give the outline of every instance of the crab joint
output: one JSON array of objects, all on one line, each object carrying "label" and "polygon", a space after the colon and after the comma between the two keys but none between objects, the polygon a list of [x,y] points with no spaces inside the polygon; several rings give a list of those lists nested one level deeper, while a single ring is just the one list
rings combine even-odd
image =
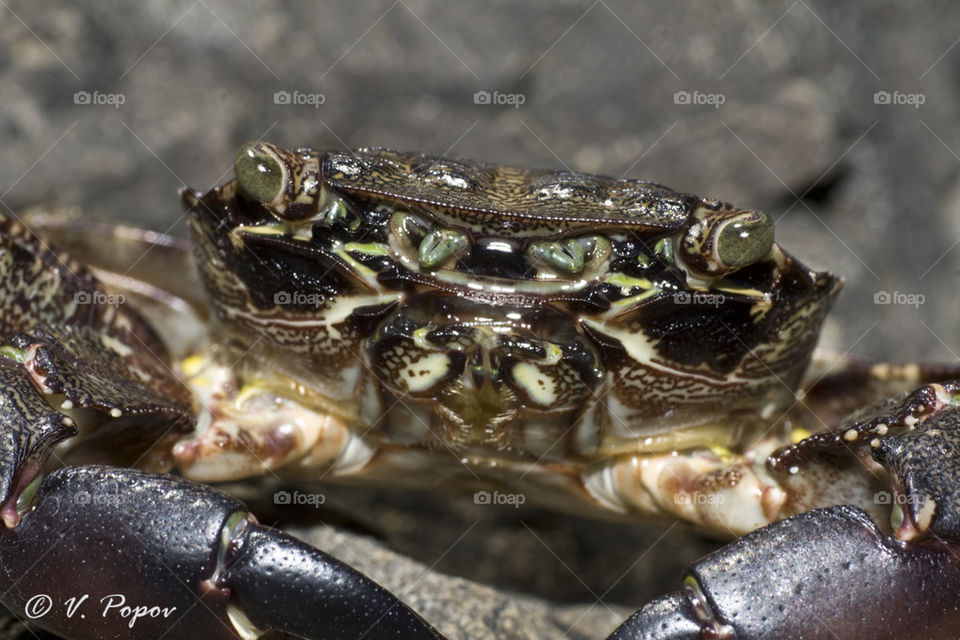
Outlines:
[{"label": "crab joint", "polygon": [[24,465],[16,477],[9,497],[0,508],[0,517],[7,528],[12,529],[18,525],[25,514],[32,510],[36,502],[37,495],[42,484],[44,476],[41,470],[42,466],[38,460],[31,458]]},{"label": "crab joint", "polygon": [[733,628],[718,621],[701,586],[695,577],[688,574],[683,580],[683,590],[690,601],[699,623],[710,631],[710,637],[719,640],[731,640],[735,638],[735,632]]},{"label": "crab joint", "polygon": [[[230,600],[232,590],[225,583],[227,568],[242,545],[243,539],[250,526],[256,524],[256,520],[252,514],[242,510],[237,510],[230,514],[224,522],[219,535],[215,567],[212,576],[200,583],[201,595],[208,598]],[[227,606],[227,616],[238,636],[243,640],[253,640],[262,636],[266,630],[259,629],[237,605],[231,602]]]},{"label": "crab joint", "polygon": [[255,523],[254,517],[246,511],[238,510],[230,514],[225,521],[220,531],[216,556],[216,562],[212,575],[201,583],[201,592],[206,595],[229,597],[230,589],[223,584],[226,568],[232,557],[238,549],[239,541],[250,524]]}]

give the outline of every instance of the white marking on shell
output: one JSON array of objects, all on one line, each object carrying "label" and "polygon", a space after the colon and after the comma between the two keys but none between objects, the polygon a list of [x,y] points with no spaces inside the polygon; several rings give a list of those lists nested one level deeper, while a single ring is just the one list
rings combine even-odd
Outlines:
[{"label": "white marking on shell", "polygon": [[926,532],[929,528],[933,516],[936,510],[936,503],[932,497],[928,495],[925,495],[923,504],[919,510],[915,513],[915,521],[918,529],[922,532]]},{"label": "white marking on shell", "polygon": [[[674,375],[678,374],[677,370],[654,360],[659,357],[655,349],[656,342],[648,338],[642,331],[634,332],[616,328],[612,326],[583,317],[582,323],[601,334],[609,336],[620,341],[631,358],[640,364]],[[718,381],[714,378],[694,373],[688,370],[684,370],[679,374],[686,378],[700,380],[711,385],[716,385]],[[731,374],[727,376],[725,382],[730,383],[746,383],[748,380]]]},{"label": "white marking on shell", "polygon": [[122,357],[128,357],[133,351],[130,347],[118,340],[108,335],[104,334],[100,336],[103,343],[104,344],[113,351]]},{"label": "white marking on shell", "polygon": [[449,357],[443,353],[433,353],[425,356],[412,363],[406,364],[398,371],[399,376],[406,384],[408,390],[415,392],[425,391],[434,385],[448,373],[451,365]]},{"label": "white marking on shell", "polygon": [[516,381],[521,384],[533,401],[544,406],[549,406],[555,403],[557,399],[556,387],[552,377],[542,372],[538,366],[521,362],[513,367],[513,376]]}]

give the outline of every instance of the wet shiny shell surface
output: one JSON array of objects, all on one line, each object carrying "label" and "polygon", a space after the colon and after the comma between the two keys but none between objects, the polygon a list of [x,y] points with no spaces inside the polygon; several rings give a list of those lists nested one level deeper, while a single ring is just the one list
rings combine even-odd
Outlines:
[{"label": "wet shiny shell surface", "polygon": [[219,323],[219,335],[247,362],[241,369],[250,380],[284,379],[273,387],[307,387],[317,412],[333,412],[373,451],[437,452],[453,465],[551,462],[576,467],[615,456],[701,446],[736,446],[790,403],[815,344],[820,324],[840,284],[831,274],[812,272],[774,244],[750,263],[718,267],[715,245],[727,221],[766,217],[719,201],[678,193],[652,183],[556,171],[543,171],[377,149],[351,151],[284,150],[259,142],[248,150],[282,166],[286,181],[281,193],[266,203],[248,195],[236,179],[205,194],[186,194],[198,266]]},{"label": "wet shiny shell surface", "polygon": [[325,154],[322,165],[322,177],[329,185],[341,191],[385,198],[420,206],[485,230],[513,234],[571,231],[601,227],[628,227],[643,230],[669,231],[682,225],[698,198],[678,193],[656,184],[639,180],[619,180],[586,174],[536,170],[381,149],[362,149],[354,152],[332,152]]}]

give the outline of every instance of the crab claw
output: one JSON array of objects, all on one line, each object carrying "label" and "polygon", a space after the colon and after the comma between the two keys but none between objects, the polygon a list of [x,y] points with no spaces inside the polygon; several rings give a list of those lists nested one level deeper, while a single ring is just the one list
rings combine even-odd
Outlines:
[{"label": "crab claw", "polygon": [[58,634],[77,639],[114,637],[161,638],[251,639],[273,630],[303,638],[438,639],[442,636],[389,592],[343,563],[287,535],[256,523],[241,502],[205,486],[167,475],[104,466],[85,466],[58,470],[43,480],[32,510],[24,514],[17,528],[0,530],[0,593],[5,606]]},{"label": "crab claw", "polygon": [[928,534],[940,539],[960,541],[960,487],[956,481],[960,476],[960,409],[950,406],[934,413],[914,427],[898,435],[884,439],[873,451],[873,457],[889,471],[897,500],[895,515],[896,537],[907,541]]},{"label": "crab claw", "polygon": [[863,511],[846,505],[811,511],[759,529],[705,557],[687,570],[683,590],[648,604],[611,635],[610,640],[638,640],[642,638],[793,639],[822,637],[932,640],[954,638],[960,625],[960,558],[958,545],[938,540],[910,543],[885,535]]},{"label": "crab claw", "polygon": [[607,640],[699,640],[702,636],[702,628],[697,618],[692,601],[682,593],[672,593],[648,604],[634,614],[611,635]]}]

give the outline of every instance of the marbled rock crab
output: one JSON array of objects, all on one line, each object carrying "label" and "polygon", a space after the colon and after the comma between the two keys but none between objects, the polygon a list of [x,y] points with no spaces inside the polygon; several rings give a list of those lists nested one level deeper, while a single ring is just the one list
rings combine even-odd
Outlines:
[{"label": "marbled rock crab", "polygon": [[[681,589],[638,610],[610,638],[855,638],[940,638],[957,637],[960,615],[959,368],[875,365],[845,357],[806,375],[823,318],[841,283],[833,276],[806,268],[774,242],[774,225],[767,215],[640,181],[516,168],[378,149],[329,152],[244,144],[235,161],[235,179],[206,193],[184,190],[193,248],[167,237],[53,223],[36,226],[0,218],[0,590],[5,606],[68,638],[126,637],[135,617],[137,638],[255,638],[268,631],[304,638],[440,638],[439,633],[393,595],[340,561],[257,522],[242,503],[202,484],[273,471],[291,476],[470,490],[505,487],[557,508],[670,518],[736,541],[689,567]],[[110,270],[115,252],[153,252],[133,274]],[[118,615],[81,615],[77,591],[115,608]]]}]

